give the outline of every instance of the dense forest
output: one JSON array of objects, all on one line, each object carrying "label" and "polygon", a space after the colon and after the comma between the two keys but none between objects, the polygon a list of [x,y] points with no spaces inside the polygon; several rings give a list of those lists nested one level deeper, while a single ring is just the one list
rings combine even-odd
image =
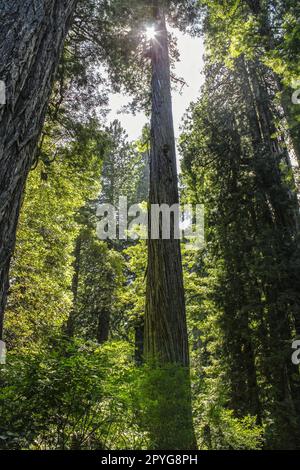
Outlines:
[{"label": "dense forest", "polygon": [[[197,450],[300,449],[300,214],[299,210],[300,120],[300,6],[296,0],[9,0],[0,2],[0,80],[3,85],[0,118],[0,450],[157,450]],[[179,58],[175,30],[204,39],[204,82],[197,100],[184,110],[180,138],[175,138],[172,110],[172,91],[185,85],[173,70]],[[204,207],[204,242],[196,247],[174,235],[180,222],[172,213],[170,236],[164,238],[161,218],[155,237],[155,225],[148,209],[161,204]],[[143,237],[134,224],[121,237],[122,216],[116,217],[115,237],[99,237],[100,207],[117,206],[126,196],[128,206],[137,205],[149,224]],[[117,119],[109,122],[106,112],[109,96],[117,92],[131,98],[127,113],[144,112],[149,122],[133,142]],[[195,57],[201,54],[200,48],[188,52]]]}]

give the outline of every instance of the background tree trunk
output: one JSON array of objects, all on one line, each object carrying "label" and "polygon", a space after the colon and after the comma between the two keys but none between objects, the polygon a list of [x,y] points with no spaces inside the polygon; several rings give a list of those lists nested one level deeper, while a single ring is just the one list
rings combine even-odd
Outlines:
[{"label": "background tree trunk", "polygon": [[66,325],[66,333],[69,338],[74,337],[75,322],[76,310],[78,294],[79,279],[81,259],[82,237],[82,233],[79,234],[76,240],[74,252],[74,260],[73,267],[74,271],[72,279],[72,283],[73,305],[71,311],[70,311]]},{"label": "background tree trunk", "polygon": [[0,107],[0,292],[0,339],[3,335],[3,318],[8,288],[8,277],[10,261],[15,245],[16,231],[22,196],[27,176],[34,159],[35,151],[44,121],[53,80],[62,50],[63,45],[77,0],[11,0],[0,4],[0,79],[4,81],[6,86],[6,104]]},{"label": "background tree trunk", "polygon": [[[291,112],[291,97],[293,90],[285,86],[281,78],[274,72],[270,68],[269,73],[273,77],[281,96],[281,105],[285,115],[289,130],[289,134],[298,165],[300,167],[300,147],[299,128]],[[251,12],[256,16],[256,17],[259,22],[261,39],[268,53],[275,48],[275,39],[269,16],[268,7],[268,2],[263,3],[261,0],[246,0]]]},{"label": "background tree trunk", "polygon": [[110,318],[110,312],[108,308],[104,307],[99,314],[98,321],[97,336],[97,340],[99,344],[103,344],[108,341],[109,336]]},{"label": "background tree trunk", "polygon": [[144,322],[142,317],[141,319],[137,320],[137,322],[135,326],[135,362],[138,367],[143,364],[144,341]]}]

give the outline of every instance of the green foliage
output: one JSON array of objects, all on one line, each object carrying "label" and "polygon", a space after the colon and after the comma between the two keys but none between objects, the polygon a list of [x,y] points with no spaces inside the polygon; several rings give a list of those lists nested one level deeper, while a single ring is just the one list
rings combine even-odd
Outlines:
[{"label": "green foliage", "polygon": [[100,347],[92,343],[71,342],[58,337],[52,339],[51,343],[36,353],[30,351],[23,354],[11,353],[6,366],[1,369],[0,407],[1,411],[0,440],[1,448],[20,449],[95,449],[142,448],[146,442],[145,433],[139,429],[136,417],[136,409],[135,392],[137,376],[132,360],[132,352],[126,343],[113,343]]},{"label": "green foliage", "polygon": [[266,66],[268,70],[268,79],[270,85],[273,81],[273,86],[284,110],[286,121],[281,123],[290,134],[298,162],[300,158],[299,127],[299,106],[295,106],[292,102],[292,93],[300,76],[299,63],[299,44],[300,38],[299,21],[300,9],[293,1],[283,1],[279,0],[271,1],[260,0],[256,1],[249,0],[244,2],[233,0],[222,2],[206,1],[202,2],[206,7],[206,15],[204,26],[206,34],[207,58],[212,62],[222,62],[232,68],[237,57],[255,61]]},{"label": "green foliage", "polygon": [[9,298],[5,329],[5,334],[10,347],[36,348],[43,339],[59,328],[67,318],[72,302],[71,284],[72,276],[72,258],[73,246],[79,227],[75,217],[88,198],[93,198],[99,190],[99,182],[102,160],[102,153],[105,146],[105,133],[96,128],[96,122],[92,121],[88,126],[77,126],[77,131],[69,142],[56,147],[55,160],[50,164],[54,142],[44,137],[42,152],[43,159],[31,173],[27,185],[19,226],[17,244],[11,269],[11,292]]},{"label": "green foliage", "polygon": [[162,367],[148,365],[143,367],[143,373],[141,385],[142,427],[148,430],[149,436],[149,448],[162,450],[173,449],[177,450],[184,449],[195,449],[196,444],[194,435],[191,433],[192,427],[191,404],[189,370],[173,364]]},{"label": "green foliage", "polygon": [[149,181],[148,160],[148,145],[139,140],[133,143],[128,143],[128,137],[118,121],[114,121],[107,130],[109,137],[109,145],[104,158],[101,176],[101,181],[102,185],[101,189],[100,202],[108,203],[112,204],[116,207],[118,207],[120,197],[127,197],[128,201],[128,207],[134,204],[142,203],[147,198]]},{"label": "green foliage", "polygon": [[[295,219],[297,212],[296,200],[293,196],[294,183],[284,155],[284,147],[275,155],[265,145],[261,136],[254,133],[255,121],[251,119],[251,104],[247,91],[247,81],[255,80],[253,68],[244,68],[242,60],[237,60],[233,69],[226,68],[221,64],[208,65],[207,77],[201,100],[192,107],[181,142],[186,199],[192,202],[204,202],[206,215],[206,247],[195,261],[186,258],[186,286],[189,321],[195,353],[197,370],[201,371],[205,385],[216,380],[216,374],[224,374],[225,394],[220,409],[233,410],[232,418],[242,420],[249,415],[257,418],[257,425],[262,423],[267,447],[293,447],[298,438],[294,419],[297,420],[294,406],[298,407],[299,380],[293,372],[290,362],[290,347],[297,321],[297,314],[293,307],[300,302],[295,280],[299,275],[299,255]],[[271,97],[263,91],[266,83],[259,84],[261,96],[265,93],[264,112],[276,116]],[[275,127],[271,120],[263,138],[276,145],[278,137],[274,132]],[[287,370],[291,393],[287,393],[279,371]],[[262,65],[259,73],[265,73]],[[220,423],[224,416],[219,413]],[[219,400],[217,391],[215,404]]]},{"label": "green foliage", "polygon": [[199,441],[200,447],[204,450],[260,450],[263,446],[263,428],[257,426],[255,417],[250,416],[246,416],[240,419],[235,417],[233,410],[228,410],[222,406],[218,407],[214,405],[207,413],[200,414],[200,420],[203,419],[201,426],[195,430],[200,433]]},{"label": "green foliage", "polygon": [[117,326],[119,319],[119,306],[117,301],[118,293],[118,289],[121,289],[125,281],[123,272],[124,270],[124,260],[121,254],[117,251],[109,247],[106,242],[98,240],[93,232],[89,231],[85,231],[80,233],[81,242],[79,281],[77,287],[76,310],[74,324],[76,334],[87,339],[96,339],[104,333],[99,330],[101,327],[101,316],[105,313],[109,315],[110,319],[113,324],[111,330],[116,334]]},{"label": "green foliage", "polygon": [[119,302],[124,305],[128,316],[126,317],[129,327],[139,322],[143,316],[144,312],[145,297],[146,285],[145,281],[147,261],[147,247],[145,241],[141,240],[133,246],[128,247],[123,252],[126,260],[127,274],[127,288],[119,291]]}]

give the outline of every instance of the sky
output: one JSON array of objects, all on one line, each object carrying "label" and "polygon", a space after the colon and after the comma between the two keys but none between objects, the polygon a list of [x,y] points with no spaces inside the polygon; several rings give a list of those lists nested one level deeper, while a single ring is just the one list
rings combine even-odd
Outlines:
[{"label": "sky", "polygon": [[[203,39],[192,37],[174,29],[171,31],[176,35],[178,43],[178,48],[180,55],[180,60],[176,65],[175,72],[176,76],[184,79],[187,84],[183,89],[181,93],[178,91],[173,91],[173,109],[175,133],[177,139],[180,133],[180,126],[182,118],[191,102],[196,100],[200,94],[200,88],[204,80],[202,73],[203,67]],[[129,103],[130,99],[126,98],[123,94],[111,94],[109,107],[112,109],[108,116],[108,120],[111,121],[118,119],[127,133],[130,141],[138,139],[140,137],[143,126],[147,123],[147,117],[142,113],[138,113],[134,115],[124,113],[120,114],[118,112],[121,108]]]}]

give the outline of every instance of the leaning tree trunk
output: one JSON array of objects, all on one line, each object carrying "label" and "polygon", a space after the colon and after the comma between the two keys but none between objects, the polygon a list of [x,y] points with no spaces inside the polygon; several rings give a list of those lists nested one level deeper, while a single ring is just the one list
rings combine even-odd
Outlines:
[{"label": "leaning tree trunk", "polygon": [[[158,405],[149,410],[151,415],[150,432],[152,439],[152,447],[162,449],[183,449],[194,448],[195,444],[193,433],[191,413],[189,370],[189,356],[180,243],[174,236],[175,216],[171,225],[171,239],[162,239],[161,229],[158,239],[151,239],[151,215],[149,221],[148,258],[144,350],[146,361],[154,367],[155,371],[149,372],[151,400]],[[156,34],[151,44],[152,74],[152,103],[149,210],[155,204],[167,204],[169,207],[179,202],[175,142],[172,109],[168,36],[163,9],[156,3],[154,10],[154,19]],[[151,380],[151,373],[154,373],[154,385]],[[160,376],[157,382],[157,372]]]},{"label": "leaning tree trunk", "polygon": [[33,161],[38,141],[44,121],[53,80],[59,60],[72,15],[76,4],[76,0],[11,0],[0,2],[0,78],[6,85],[6,104],[0,107],[0,340],[3,335],[3,318],[8,289],[8,277],[10,261],[15,245],[16,231],[22,196],[27,176]]}]

